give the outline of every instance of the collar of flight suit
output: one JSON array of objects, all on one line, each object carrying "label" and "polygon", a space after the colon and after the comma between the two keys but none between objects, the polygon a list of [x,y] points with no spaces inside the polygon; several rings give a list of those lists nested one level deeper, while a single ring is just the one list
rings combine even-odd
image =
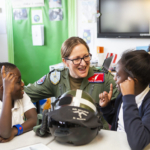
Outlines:
[{"label": "collar of flight suit", "polygon": [[[89,67],[89,71],[87,77],[84,78],[81,85],[80,89],[84,90],[84,89],[89,83],[88,78],[94,75],[94,71],[100,72],[98,71],[100,70],[94,67]],[[66,67],[65,71],[62,72],[63,79],[64,78],[67,80],[64,80],[64,84],[67,85],[65,86],[69,88],[68,90],[70,90],[69,75],[69,69],[67,68]]]},{"label": "collar of flight suit", "polygon": [[64,83],[66,87],[66,91],[71,90],[70,86],[69,77],[69,69],[67,68],[65,68],[63,72],[62,70],[62,74],[61,72],[63,78],[62,82]]},{"label": "collar of flight suit", "polygon": [[89,70],[87,77],[84,78],[81,85],[80,89],[84,90],[84,89],[89,83],[88,78],[94,75],[94,69],[95,69],[97,68],[90,67]]}]

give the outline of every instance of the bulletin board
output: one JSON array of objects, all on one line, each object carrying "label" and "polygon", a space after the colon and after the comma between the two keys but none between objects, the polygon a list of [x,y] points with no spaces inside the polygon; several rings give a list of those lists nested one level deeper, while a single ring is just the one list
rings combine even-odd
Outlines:
[{"label": "bulletin board", "polygon": [[[26,8],[27,15],[26,18],[24,18],[20,20],[15,19],[13,14],[12,17],[14,18],[12,19],[13,27],[14,52],[14,64],[20,69],[22,76],[22,78],[26,86],[28,83],[32,83],[34,82],[49,72],[49,66],[52,65],[56,64],[61,62],[61,54],[60,52],[62,43],[68,38],[68,7],[67,9],[68,4],[68,0],[61,0],[62,4],[61,10],[62,14],[62,16],[61,20],[50,20],[50,16],[49,12],[52,11],[49,5],[49,0],[44,0],[44,6],[40,7],[32,8],[33,7]],[[44,25],[44,45],[42,46],[33,46],[32,39],[32,27],[33,23],[31,18],[33,9],[41,9],[42,11],[43,21],[44,22],[40,23]],[[14,11],[13,7],[11,11]]]}]

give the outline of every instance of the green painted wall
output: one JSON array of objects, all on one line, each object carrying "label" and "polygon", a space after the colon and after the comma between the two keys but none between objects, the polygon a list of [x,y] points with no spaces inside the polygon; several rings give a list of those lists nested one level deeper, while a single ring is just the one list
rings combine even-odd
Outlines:
[{"label": "green painted wall", "polygon": [[62,43],[68,38],[68,0],[62,0],[63,20],[59,21],[50,21],[49,18],[49,7],[48,0],[45,0],[45,6],[43,7],[36,7],[42,9],[43,13],[44,35],[44,39],[45,41],[43,46],[33,46],[32,41],[32,28],[31,13],[31,9],[34,9],[32,8],[27,8],[28,15],[28,19],[24,20],[16,20],[12,19],[13,21],[13,29],[14,51],[14,62],[20,70],[22,75],[22,79],[24,80],[25,84],[32,83],[40,78],[45,74],[49,73],[49,66],[55,64],[59,63],[61,62],[61,58],[60,51]]}]

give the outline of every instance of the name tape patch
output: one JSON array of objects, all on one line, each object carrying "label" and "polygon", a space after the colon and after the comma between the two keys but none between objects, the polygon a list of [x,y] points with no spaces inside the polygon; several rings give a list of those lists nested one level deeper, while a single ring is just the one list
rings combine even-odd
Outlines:
[{"label": "name tape patch", "polygon": [[104,81],[104,73],[94,73],[94,75],[92,77],[88,78],[88,81],[91,83],[103,83]]}]

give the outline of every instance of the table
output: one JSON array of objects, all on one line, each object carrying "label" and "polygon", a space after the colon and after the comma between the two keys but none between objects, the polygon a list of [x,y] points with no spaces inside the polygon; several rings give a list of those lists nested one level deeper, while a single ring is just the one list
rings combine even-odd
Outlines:
[{"label": "table", "polygon": [[51,150],[60,150],[58,149],[65,150],[131,150],[128,144],[126,134],[123,132],[110,131],[106,130],[101,130],[96,138],[88,144],[80,146],[74,146],[70,144],[66,144],[60,143],[54,140],[47,145]]},{"label": "table", "polygon": [[35,144],[42,143],[46,145],[50,144],[48,143],[51,142],[54,138],[50,135],[49,135],[45,137],[40,137],[36,136],[35,132],[34,131],[31,131],[27,132],[21,135],[17,136],[12,140],[9,142],[4,143],[0,143],[0,150],[13,150],[27,146],[33,145]]},{"label": "table", "polygon": [[83,149],[90,150],[92,149],[97,150],[130,150],[130,148],[128,144],[126,134],[123,132],[110,131],[106,130],[101,130],[95,139],[89,143],[90,144],[80,146],[76,146],[69,144],[60,143],[54,140],[54,138],[50,135],[46,137],[37,137],[33,131],[28,132],[16,137],[11,141],[7,143],[0,143],[0,150],[13,150],[27,146],[39,143],[42,143],[46,145],[52,150],[60,150],[58,149],[65,150],[85,150]]}]

